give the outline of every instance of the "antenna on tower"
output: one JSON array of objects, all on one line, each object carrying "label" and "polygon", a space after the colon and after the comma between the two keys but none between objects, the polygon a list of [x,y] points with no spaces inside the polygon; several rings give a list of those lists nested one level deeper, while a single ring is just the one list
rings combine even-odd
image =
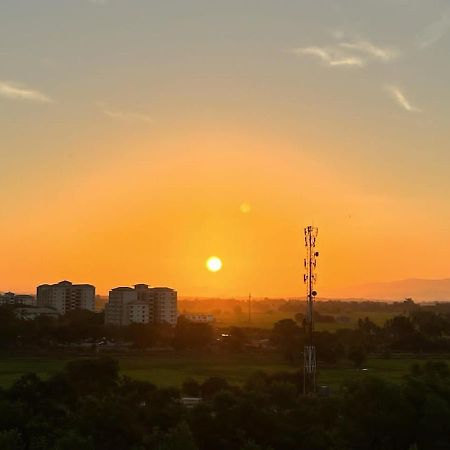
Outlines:
[{"label": "antenna on tower", "polygon": [[313,338],[314,326],[314,317],[313,312],[314,301],[317,294],[314,288],[317,280],[316,273],[316,259],[319,255],[315,248],[318,231],[318,227],[308,226],[304,230],[306,253],[306,257],[304,261],[305,272],[303,278],[307,288],[306,303],[306,311],[304,323],[306,339],[304,349],[304,395],[308,394],[315,393],[316,389],[316,352]]}]

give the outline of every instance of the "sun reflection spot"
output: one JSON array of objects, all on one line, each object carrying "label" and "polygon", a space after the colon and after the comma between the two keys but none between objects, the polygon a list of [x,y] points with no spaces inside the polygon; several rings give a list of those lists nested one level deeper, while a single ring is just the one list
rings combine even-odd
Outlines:
[{"label": "sun reflection spot", "polygon": [[245,214],[249,213],[251,210],[251,205],[248,203],[245,202],[240,205],[240,211]]}]

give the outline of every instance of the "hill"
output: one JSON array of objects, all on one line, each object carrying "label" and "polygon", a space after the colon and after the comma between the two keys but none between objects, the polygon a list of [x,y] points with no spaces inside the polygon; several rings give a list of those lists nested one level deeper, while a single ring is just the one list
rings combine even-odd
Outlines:
[{"label": "hill", "polygon": [[333,297],[337,297],[341,298],[346,297],[360,298],[382,300],[398,300],[410,297],[417,301],[450,301],[450,279],[439,279],[435,280],[427,279],[406,279],[389,282],[375,282],[342,289],[333,292]]}]

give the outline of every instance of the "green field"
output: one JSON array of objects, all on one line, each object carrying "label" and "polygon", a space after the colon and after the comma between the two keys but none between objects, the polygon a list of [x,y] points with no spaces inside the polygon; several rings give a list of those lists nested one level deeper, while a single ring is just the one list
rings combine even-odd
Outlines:
[{"label": "green field", "polygon": [[[282,359],[271,356],[258,357],[232,356],[191,356],[171,354],[161,356],[118,357],[121,373],[132,378],[151,382],[163,386],[179,386],[186,378],[191,377],[202,380],[212,376],[219,376],[227,378],[231,383],[242,383],[249,375],[258,370],[262,370],[269,373],[286,370],[296,370],[296,368],[288,365]],[[23,358],[6,358],[0,359],[0,386],[8,386],[24,373],[34,372],[45,378],[61,370],[71,358]]]},{"label": "green field", "polygon": [[[319,383],[329,385],[337,389],[344,381],[359,379],[369,376],[376,376],[394,382],[399,382],[409,371],[413,363],[424,363],[427,359],[411,358],[394,358],[390,359],[374,358],[370,358],[361,369],[356,369],[350,364],[342,364],[337,367],[332,367],[319,369]],[[449,359],[442,359],[449,363]]]},{"label": "green field", "polygon": [[[225,377],[230,383],[241,384],[250,375],[259,369],[269,373],[280,371],[296,371],[298,367],[290,365],[275,355],[251,355],[225,356],[221,355],[193,356],[166,354],[168,355],[122,357],[118,358],[122,374],[135,379],[149,381],[160,386],[179,386],[186,378],[191,377],[201,381],[208,377],[215,376]],[[408,371],[412,363],[425,361],[421,359],[403,358],[381,359],[373,358],[368,360],[363,370],[354,369],[350,364],[343,363],[336,367],[319,368],[319,384],[328,384],[336,388],[345,380],[374,375],[394,381],[399,381]],[[37,373],[40,377],[45,378],[61,370],[70,358],[49,358],[12,357],[0,359],[0,386],[6,387],[10,385],[23,374],[31,372]],[[445,360],[450,363],[450,359]]]}]

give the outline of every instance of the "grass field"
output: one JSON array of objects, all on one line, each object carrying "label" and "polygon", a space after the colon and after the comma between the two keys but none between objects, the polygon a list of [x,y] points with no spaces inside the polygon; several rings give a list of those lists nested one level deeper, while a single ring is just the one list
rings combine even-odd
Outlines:
[{"label": "grass field", "polygon": [[[198,356],[192,356],[168,354],[169,355],[148,356],[118,357],[121,373],[135,379],[149,381],[160,386],[180,386],[186,378],[192,377],[200,381],[211,376],[220,376],[235,384],[241,384],[250,375],[259,369],[269,373],[280,371],[294,371],[298,368],[287,363],[275,355],[250,355],[228,356],[218,355]],[[328,384],[335,389],[345,380],[374,375],[393,381],[399,381],[408,372],[412,362],[423,362],[424,359],[403,358],[381,359],[372,358],[368,360],[363,370],[354,369],[350,364],[342,364],[338,367],[324,368],[319,368],[319,384]],[[61,370],[69,359],[59,358],[12,358],[0,358],[0,386],[6,387],[10,385],[23,374],[31,372],[37,373],[40,377],[45,378]],[[449,359],[445,360],[450,363]]]},{"label": "grass field", "polygon": [[[329,385],[336,389],[345,381],[360,379],[369,376],[376,376],[394,382],[400,382],[403,377],[408,374],[411,366],[415,363],[423,363],[426,359],[412,358],[394,358],[390,359],[372,358],[365,363],[362,369],[357,369],[348,364],[343,364],[337,367],[326,368],[319,370],[319,383]],[[447,358],[447,363],[450,362]]]},{"label": "grass field", "polygon": [[[193,377],[200,381],[212,376],[219,376],[227,378],[231,383],[242,383],[249,375],[258,370],[262,370],[269,373],[286,370],[296,370],[296,368],[288,365],[280,358],[269,356],[260,357],[256,356],[247,357],[243,356],[192,356],[169,354],[164,356],[128,357],[118,357],[121,373],[132,378],[151,382],[161,386],[179,386],[187,377]],[[34,372],[43,378],[50,376],[63,368],[70,358],[23,358],[8,358],[0,359],[0,386],[8,386],[24,373]]]}]

